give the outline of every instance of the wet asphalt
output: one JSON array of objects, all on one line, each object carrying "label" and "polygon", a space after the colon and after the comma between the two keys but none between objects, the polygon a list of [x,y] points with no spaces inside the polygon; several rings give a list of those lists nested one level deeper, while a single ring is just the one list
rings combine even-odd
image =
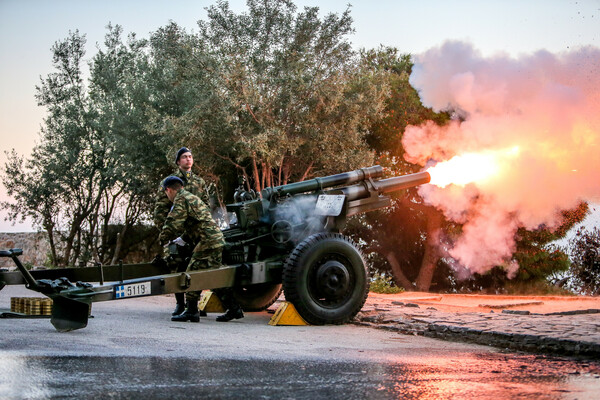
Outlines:
[{"label": "wet asphalt", "polygon": [[3,375],[0,393],[4,399],[35,399],[58,398],[89,399],[95,398],[144,399],[190,399],[199,398],[222,399],[376,399],[400,398],[415,399],[493,398],[500,399],[595,399],[600,388],[600,382],[589,366],[576,366],[567,360],[554,360],[524,356],[475,353],[458,354],[451,360],[422,363],[345,361],[236,359],[205,360],[194,358],[148,357],[44,356],[9,355],[1,357]]},{"label": "wet asphalt", "polygon": [[[55,331],[48,319],[0,319],[0,399],[90,398],[115,399],[382,399],[395,398],[422,399],[490,398],[501,399],[597,399],[600,392],[600,363],[593,360],[580,360],[504,351],[485,346],[451,342],[354,325],[332,326],[268,326],[269,313],[249,313],[243,320],[218,324],[211,313],[198,324],[170,322],[173,297],[159,296],[93,304],[92,317],[85,329],[63,333]],[[0,291],[0,307],[5,307],[11,295],[6,289]]]}]

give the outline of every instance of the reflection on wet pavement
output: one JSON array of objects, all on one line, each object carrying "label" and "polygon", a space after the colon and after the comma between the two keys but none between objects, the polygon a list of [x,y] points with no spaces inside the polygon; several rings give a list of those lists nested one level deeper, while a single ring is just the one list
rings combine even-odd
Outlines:
[{"label": "reflection on wet pavement", "polygon": [[338,399],[377,399],[392,398],[421,399],[479,398],[514,399],[594,399],[600,391],[600,364],[527,355],[521,356],[497,354],[473,354],[454,359],[440,358],[423,359],[420,363],[405,364],[401,361],[377,363],[363,362],[350,362],[243,360],[200,360],[187,358],[87,357],[37,357],[21,356],[17,353],[5,353],[0,359],[0,399],[88,398],[162,398],[169,399],[210,398],[313,399],[317,398]]}]

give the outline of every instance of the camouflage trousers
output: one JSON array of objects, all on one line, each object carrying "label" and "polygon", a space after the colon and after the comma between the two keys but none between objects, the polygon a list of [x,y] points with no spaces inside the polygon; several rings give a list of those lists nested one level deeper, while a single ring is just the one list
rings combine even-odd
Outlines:
[{"label": "camouflage trousers", "polygon": [[[187,268],[187,271],[193,271],[211,269],[216,269],[222,267],[222,247],[217,247],[219,248],[205,250],[200,252],[194,252],[191,257],[190,261]],[[202,291],[191,291],[186,293],[186,300],[193,302],[198,302]]]},{"label": "camouflage trousers", "polygon": [[[214,269],[222,267],[222,247],[193,253],[187,268],[188,271],[193,271],[209,269]],[[233,309],[239,307],[238,303],[234,298],[232,288],[220,288],[218,289],[213,289],[212,292],[217,295],[223,305],[227,309]],[[196,291],[192,292],[186,292],[187,300],[191,302],[198,302],[202,291]]]},{"label": "camouflage trousers", "polygon": [[220,268],[222,265],[222,247],[217,247],[219,248],[205,250],[200,252],[194,252],[191,257],[190,261],[187,268],[187,271],[195,271],[199,270],[208,269]]},{"label": "camouflage trousers", "polygon": [[[222,247],[193,253],[187,268],[188,271],[193,271],[209,269],[214,269],[222,267]],[[234,297],[234,293],[233,288],[219,288],[211,290],[219,298],[225,309],[235,309],[240,307]],[[192,292],[186,292],[186,299],[191,302],[198,302],[202,291],[196,291]]]}]

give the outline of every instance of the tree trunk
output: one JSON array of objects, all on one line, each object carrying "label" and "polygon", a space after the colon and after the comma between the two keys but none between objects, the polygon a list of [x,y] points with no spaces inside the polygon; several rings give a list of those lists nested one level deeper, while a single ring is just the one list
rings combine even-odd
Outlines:
[{"label": "tree trunk", "polygon": [[279,165],[278,171],[278,175],[277,186],[282,185],[282,173],[284,165],[285,156],[282,156]]},{"label": "tree trunk", "polygon": [[442,219],[440,213],[435,210],[428,213],[427,226],[427,237],[425,245],[425,251],[422,263],[416,282],[416,287],[417,291],[429,291],[437,262],[439,259],[439,252],[438,247],[440,243],[440,235]]},{"label": "tree trunk", "polygon": [[54,225],[51,221],[50,217],[46,217],[46,222],[44,223],[44,227],[48,235],[48,240],[50,245],[51,257],[51,261],[53,266],[55,267],[59,265],[59,262],[57,254],[56,244],[54,238],[54,232],[53,234]]},{"label": "tree trunk", "polygon": [[65,250],[62,258],[62,262],[64,262],[64,266],[68,265],[71,260],[72,256],[72,252],[74,251],[74,242],[78,232],[80,228],[80,225],[83,220],[82,216],[77,216],[72,221],[69,233],[65,241],[66,243]]},{"label": "tree trunk", "polygon": [[268,173],[265,162],[261,162],[261,172],[262,170],[261,179],[261,190],[268,186]]},{"label": "tree trunk", "polygon": [[410,291],[414,290],[413,284],[407,278],[404,274],[401,268],[396,256],[394,252],[390,251],[386,256],[386,260],[387,259],[391,267],[393,276],[395,281],[397,285],[403,287],[405,290]]},{"label": "tree trunk", "polygon": [[124,242],[125,234],[128,228],[128,224],[126,222],[123,226],[123,227],[119,233],[117,235],[116,245],[115,248],[112,260],[111,260],[110,264],[115,265],[118,261],[120,257],[120,254],[123,242]]},{"label": "tree trunk", "polygon": [[257,193],[260,193],[262,189],[258,170],[258,167],[256,163],[256,159],[257,158],[253,157],[252,162],[253,174],[255,185],[255,189]]},{"label": "tree trunk", "polygon": [[75,241],[75,244],[72,249],[71,260],[70,265],[77,267],[80,266],[77,262],[79,258],[81,253],[82,240],[82,228],[80,227],[77,231],[77,237]]},{"label": "tree trunk", "polygon": [[304,172],[304,173],[300,179],[300,182],[304,181],[307,177],[309,173],[312,168],[313,164],[313,162],[311,162]]},{"label": "tree trunk", "polygon": [[290,175],[291,175],[291,169],[288,163],[286,163],[283,168],[284,168],[283,173],[283,180],[280,184],[280,185],[284,185],[288,183]]}]

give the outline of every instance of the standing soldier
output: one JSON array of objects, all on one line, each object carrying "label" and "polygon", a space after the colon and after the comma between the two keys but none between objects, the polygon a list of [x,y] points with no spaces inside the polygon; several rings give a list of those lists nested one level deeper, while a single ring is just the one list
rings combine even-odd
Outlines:
[{"label": "standing soldier", "polygon": [[[199,176],[195,175],[192,171],[192,167],[194,162],[191,150],[183,146],[176,154],[175,162],[178,167],[172,176],[178,177],[182,180],[187,191],[199,197],[206,205],[210,207],[209,201],[209,197],[205,189],[206,185],[204,180]],[[156,197],[155,206],[153,214],[153,221],[159,230],[163,227],[165,219],[171,208],[171,203],[165,194],[161,182],[161,186],[158,191]]]},{"label": "standing soldier", "polygon": [[[207,206],[196,196],[184,189],[184,182],[180,177],[170,176],[163,181],[163,186],[166,196],[173,204],[165,222],[159,237],[160,244],[165,245],[170,242],[185,244],[190,243],[193,247],[193,252],[186,270],[191,271],[204,269],[219,268],[222,264],[222,249],[225,243],[222,232],[214,221]],[[217,321],[228,321],[235,319],[243,318],[242,309],[233,297],[233,291],[229,288],[215,290],[227,310],[225,314],[217,317]],[[172,321],[186,321],[199,322],[198,300],[201,292],[187,292],[186,307],[184,312],[171,318]]]},{"label": "standing soldier", "polygon": [[[200,198],[210,208],[209,197],[205,189],[206,185],[204,180],[192,172],[192,167],[194,162],[191,150],[186,147],[183,147],[176,152],[175,162],[178,167],[173,175],[181,179],[187,191]],[[155,206],[153,214],[153,220],[157,228],[161,230],[172,205],[171,201],[167,197],[163,188],[163,181],[155,197]],[[176,305],[172,315],[180,315],[185,309],[184,293],[175,293]],[[185,269],[175,271],[184,273]],[[205,312],[201,312],[202,316],[206,316]]]}]

